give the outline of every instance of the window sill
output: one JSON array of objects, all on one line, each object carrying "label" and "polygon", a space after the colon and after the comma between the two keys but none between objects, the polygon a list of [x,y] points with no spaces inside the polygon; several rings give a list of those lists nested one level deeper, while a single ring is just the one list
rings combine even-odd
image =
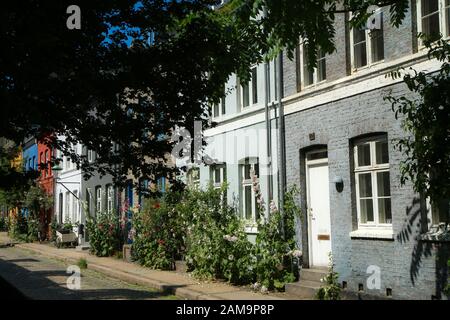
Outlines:
[{"label": "window sill", "polygon": [[363,228],[350,232],[349,234],[350,238],[355,239],[370,239],[389,240],[394,240],[394,233],[392,229],[381,229],[369,228],[365,229]]},{"label": "window sill", "polygon": [[258,233],[258,230],[257,225],[247,224],[249,225],[245,225],[245,232],[248,234],[254,234]]}]

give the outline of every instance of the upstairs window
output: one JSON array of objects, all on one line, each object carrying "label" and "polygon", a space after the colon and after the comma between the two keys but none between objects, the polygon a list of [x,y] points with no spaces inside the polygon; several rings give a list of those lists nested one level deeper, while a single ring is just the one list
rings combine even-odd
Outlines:
[{"label": "upstairs window", "polygon": [[426,35],[430,36],[432,40],[437,40],[441,32],[445,39],[450,36],[450,0],[417,0],[418,22],[418,31]]},{"label": "upstairs window", "polygon": [[221,98],[219,103],[215,103],[213,106],[213,117],[216,118],[222,116],[226,114],[226,102],[225,91],[225,87],[223,90],[224,94],[225,95]]},{"label": "upstairs window", "polygon": [[257,67],[253,67],[251,70],[251,77],[250,81],[245,83],[241,83],[241,104],[242,108],[245,108],[258,103],[257,82],[258,76],[257,71]]},{"label": "upstairs window", "polygon": [[368,21],[367,27],[365,26],[359,29],[353,28],[351,32],[351,37],[352,49],[351,53],[352,57],[352,65],[355,70],[380,61],[384,59],[384,50],[383,27],[383,16],[381,10],[376,10],[372,16]]},{"label": "upstairs window", "polygon": [[376,138],[366,139],[357,141],[354,146],[354,170],[356,190],[356,194],[358,218],[358,225],[361,227],[376,227],[391,226],[392,220],[390,183],[389,160],[387,136],[384,135]]},{"label": "upstairs window", "polygon": [[297,57],[297,64],[298,62],[297,71],[297,81],[301,81],[297,85],[297,90],[300,90],[299,86],[307,87],[320,82],[326,80],[326,60],[325,55],[323,51],[319,49],[317,55],[316,67],[310,69],[310,64],[308,58],[308,52],[306,46],[300,45],[300,52]]}]

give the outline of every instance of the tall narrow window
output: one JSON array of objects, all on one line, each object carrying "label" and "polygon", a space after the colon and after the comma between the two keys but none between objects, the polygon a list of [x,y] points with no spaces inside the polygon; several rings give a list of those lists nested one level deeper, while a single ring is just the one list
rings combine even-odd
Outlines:
[{"label": "tall narrow window", "polygon": [[78,190],[74,190],[73,192],[72,199],[72,222],[77,222],[78,220],[78,198],[77,200],[78,194]]},{"label": "tall narrow window", "polygon": [[211,176],[212,184],[214,188],[220,188],[226,180],[226,165],[224,164],[217,164],[213,166],[211,166]]},{"label": "tall narrow window", "polygon": [[64,220],[63,222],[67,221],[65,220],[70,220],[70,193],[68,190],[65,195],[65,205],[64,216]]},{"label": "tall narrow window", "polygon": [[50,162],[49,154],[49,150],[46,150],[45,153],[45,168],[44,173],[45,171],[45,176],[48,176],[49,174],[49,160]]},{"label": "tall narrow window", "polygon": [[259,176],[259,168],[257,159],[245,159],[244,163],[240,165],[241,181],[241,205],[243,218],[250,221],[255,221],[259,218],[259,214],[257,206],[256,198],[256,194],[253,187],[253,176],[258,182]]},{"label": "tall narrow window", "polygon": [[249,90],[249,86],[248,81],[247,83],[241,84],[242,94],[242,104],[243,108],[245,108],[249,106],[250,96]]},{"label": "tall narrow window", "polygon": [[257,104],[258,103],[257,84],[257,78],[258,80],[257,73],[257,68],[255,67],[253,68],[252,69],[252,81],[251,79],[252,85],[252,102],[253,104]]},{"label": "tall narrow window", "polygon": [[439,3],[439,0],[421,0],[421,6],[422,32],[427,35],[434,36],[438,36],[440,31]]},{"label": "tall narrow window", "polygon": [[101,186],[97,186],[95,190],[96,201],[96,205],[95,209],[96,213],[100,213],[102,210],[102,190]]},{"label": "tall narrow window", "polygon": [[386,136],[374,138],[362,140],[357,142],[354,147],[355,178],[358,218],[358,222],[360,227],[381,226],[387,226],[392,224],[391,200],[388,145]]},{"label": "tall narrow window", "polygon": [[358,29],[352,29],[352,38],[351,36],[353,50],[352,51],[352,67],[357,69],[380,61],[384,59],[383,16],[381,10],[376,10],[369,20],[367,28],[365,26]]},{"label": "tall narrow window", "polygon": [[353,63],[355,68],[359,68],[367,65],[367,52],[366,45],[367,47],[366,40],[366,30],[362,29],[353,29],[353,45],[354,59]]},{"label": "tall narrow window", "polygon": [[192,188],[196,188],[199,186],[200,182],[200,175],[199,168],[192,168],[188,171],[187,176],[187,185]]},{"label": "tall narrow window", "polygon": [[319,49],[317,52],[317,56],[316,67],[312,68],[309,62],[308,53],[306,46],[302,46],[302,57],[301,61],[303,66],[302,70],[303,76],[303,86],[306,87],[319,82],[326,80],[326,59],[325,55],[323,51]]},{"label": "tall narrow window", "polygon": [[108,185],[107,188],[107,211],[108,213],[112,213],[114,208],[114,189],[113,185]]},{"label": "tall narrow window", "polygon": [[450,0],[417,0],[418,22],[418,31],[424,34],[429,36],[433,40],[437,40],[441,32],[444,38],[450,36]]}]

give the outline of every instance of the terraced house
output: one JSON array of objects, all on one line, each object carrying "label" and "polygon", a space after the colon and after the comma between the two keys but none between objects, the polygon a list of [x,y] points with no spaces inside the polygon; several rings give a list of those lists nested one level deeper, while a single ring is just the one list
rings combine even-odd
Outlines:
[{"label": "terraced house", "polygon": [[[412,0],[403,22],[397,29],[389,24],[389,7],[377,10],[364,29],[353,29],[347,24],[349,14],[338,14],[336,18],[336,51],[329,55],[319,54],[316,69],[309,68],[301,38],[293,61],[282,55],[282,68],[275,62],[252,67],[250,82],[242,83],[237,76],[231,76],[225,86],[223,100],[212,108],[212,121],[217,122],[217,126],[206,131],[208,146],[206,152],[213,159],[213,163],[190,168],[187,181],[203,187],[210,183],[217,186],[225,180],[229,183],[228,202],[238,204],[242,217],[246,220],[250,237],[257,233],[254,222],[257,217],[254,192],[251,186],[250,172],[256,172],[265,199],[279,201],[284,188],[294,184],[300,187],[299,202],[303,209],[305,219],[298,223],[298,243],[303,252],[303,268],[299,283],[287,286],[288,291],[304,294],[317,287],[331,252],[340,283],[346,292],[366,296],[417,299],[431,299],[441,296],[441,284],[446,275],[444,271],[448,255],[448,243],[427,240],[441,222],[447,224],[449,208],[447,200],[438,208],[430,208],[427,200],[414,193],[411,183],[400,184],[400,164],[404,156],[395,146],[395,141],[405,136],[400,119],[396,119],[390,103],[383,98],[389,95],[412,97],[403,81],[386,77],[387,73],[399,67],[412,67],[417,70],[436,71],[440,66],[439,62],[428,60],[422,44],[417,37],[418,33],[450,35],[449,14],[450,2],[446,0]],[[277,85],[280,78],[283,86]]]},{"label": "terraced house", "polygon": [[[59,150],[56,153],[56,159],[61,159],[56,169],[54,167],[55,185],[55,191],[54,210],[56,218],[59,223],[71,222],[73,224],[81,224],[85,226],[89,214],[92,218],[100,212],[116,212],[118,205],[118,193],[117,189],[113,184],[111,175],[100,176],[97,172],[92,177],[85,179],[83,170],[76,165],[69,157],[64,157]],[[89,162],[95,161],[96,154],[84,146],[78,144],[73,147],[75,152],[80,155],[86,157]],[[78,228],[74,227],[74,231],[77,233],[81,250],[89,247],[89,237],[85,227],[82,231]],[[64,140],[64,137],[59,138]]]}]

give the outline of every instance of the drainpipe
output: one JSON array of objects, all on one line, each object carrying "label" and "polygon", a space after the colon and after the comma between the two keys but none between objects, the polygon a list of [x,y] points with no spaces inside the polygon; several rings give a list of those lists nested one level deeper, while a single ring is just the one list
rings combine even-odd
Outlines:
[{"label": "drainpipe", "polygon": [[271,129],[271,124],[269,102],[270,81],[269,76],[269,65],[266,60],[264,67],[265,81],[265,118],[266,130],[267,152],[267,173],[268,181],[267,196],[268,204],[272,199],[273,189],[272,166],[272,152]]},{"label": "drainpipe", "polygon": [[[278,97],[279,119],[279,148],[280,152],[279,175],[279,206],[282,217],[284,218],[283,207],[284,209],[285,187],[285,168],[286,164],[285,153],[285,138],[284,131],[285,133],[284,116],[284,109],[282,101],[283,95],[283,68],[282,51],[278,56]],[[284,219],[280,222],[282,223],[281,227],[282,231],[282,236],[284,239]]]}]

